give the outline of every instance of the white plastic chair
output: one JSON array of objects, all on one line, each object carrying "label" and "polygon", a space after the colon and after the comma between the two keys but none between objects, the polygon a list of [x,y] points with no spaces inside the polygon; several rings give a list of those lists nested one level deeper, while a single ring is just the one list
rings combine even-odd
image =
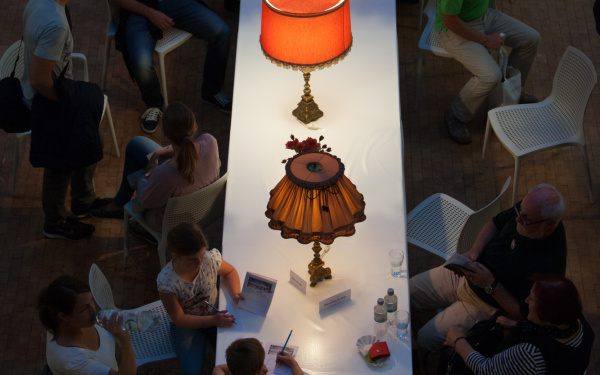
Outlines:
[{"label": "white plastic chair", "polygon": [[459,201],[443,193],[434,194],[423,201],[407,215],[407,241],[412,244],[430,252],[446,260],[456,253],[464,253],[470,249],[480,231],[487,222],[500,212],[500,199],[510,185],[511,177],[508,177],[499,195],[490,203],[478,211],[474,211]]},{"label": "white plastic chair", "polygon": [[201,227],[205,227],[217,218],[223,211],[226,184],[228,173],[225,173],[222,177],[210,185],[203,188],[193,193],[179,197],[171,197],[168,201],[164,214],[161,232],[156,231],[149,226],[142,213],[135,213],[134,210],[135,201],[130,201],[124,207],[124,250],[125,262],[127,261],[129,244],[129,222],[130,218],[136,221],[152,235],[158,241],[158,252],[161,268],[165,266],[166,262],[166,238],[163,242],[163,234],[166,236],[170,229],[183,222],[191,222],[198,223]]},{"label": "white plastic chair", "polygon": [[[17,41],[7,49],[0,60],[0,79],[7,77],[10,75],[15,65],[15,60],[19,57],[15,71],[15,77],[21,79],[24,74],[24,44],[21,46],[21,41]],[[20,150],[26,138],[31,135],[31,131],[15,133],[16,141],[14,152],[13,177],[12,193],[15,194],[19,166]],[[108,99],[104,94],[104,106],[102,118],[106,115],[114,144],[117,156],[120,157],[120,152],[116,136]],[[84,81],[89,81],[89,77],[87,59],[85,55],[78,53],[72,53],[71,58],[82,60],[84,69],[83,74]]]},{"label": "white plastic chair", "polygon": [[[136,366],[139,367],[148,363],[177,357],[175,350],[172,344],[172,338],[170,328],[170,319],[162,302],[159,300],[132,310],[135,311],[152,311],[160,313],[160,322],[157,330],[145,332],[130,332],[131,338],[136,360]],[[93,264],[90,270],[89,277],[89,282],[92,293],[95,300],[101,309],[111,308],[116,309],[114,305],[112,291],[105,276],[96,264]]]},{"label": "white plastic chair", "polygon": [[502,144],[513,156],[515,160],[515,168],[512,201],[514,205],[517,199],[520,167],[522,159],[529,154],[568,145],[576,145],[582,147],[584,163],[588,178],[590,201],[594,202],[591,177],[583,123],[584,115],[591,92],[597,81],[597,73],[593,64],[585,54],[573,47],[568,46],[560,62],[554,77],[552,92],[548,98],[538,103],[507,106],[489,110],[482,154],[482,162],[485,156],[490,135],[492,129]]},{"label": "white plastic chair", "polygon": [[[161,82],[165,105],[165,108],[169,103],[168,98],[166,74],[164,59],[167,54],[174,49],[180,46],[193,36],[191,33],[173,27],[163,31],[163,38],[157,41],[155,52],[158,57]],[[101,87],[104,91],[106,79],[111,44],[115,36],[119,24],[120,8],[107,0],[109,20],[106,33],[105,53],[103,67]]]}]

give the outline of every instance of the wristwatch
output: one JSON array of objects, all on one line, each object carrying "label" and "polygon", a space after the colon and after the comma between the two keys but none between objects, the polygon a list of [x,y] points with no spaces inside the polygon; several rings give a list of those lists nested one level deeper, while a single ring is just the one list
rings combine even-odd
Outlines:
[{"label": "wristwatch", "polygon": [[493,289],[498,285],[499,281],[496,279],[495,278],[491,285],[485,287],[485,292],[490,295],[493,293]]}]

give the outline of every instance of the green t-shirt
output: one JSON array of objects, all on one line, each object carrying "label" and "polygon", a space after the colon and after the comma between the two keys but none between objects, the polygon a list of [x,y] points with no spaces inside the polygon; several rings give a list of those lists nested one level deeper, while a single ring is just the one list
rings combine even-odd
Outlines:
[{"label": "green t-shirt", "polygon": [[[489,0],[438,0],[437,12],[436,14],[435,29],[437,33],[448,29],[444,26],[443,15],[457,15],[462,21],[467,22],[478,19],[486,13],[489,5]],[[437,0],[428,0],[432,2]]]}]

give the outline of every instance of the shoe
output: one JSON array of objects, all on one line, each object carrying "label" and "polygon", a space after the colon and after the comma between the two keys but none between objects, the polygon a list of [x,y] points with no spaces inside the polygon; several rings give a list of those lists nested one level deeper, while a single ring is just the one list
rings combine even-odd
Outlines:
[{"label": "shoe", "polygon": [[129,228],[129,232],[141,240],[151,245],[155,246],[159,245],[156,239],[143,227],[136,221],[132,220],[130,223]]},{"label": "shoe", "polygon": [[519,100],[519,104],[530,104],[537,103],[540,101],[533,95],[522,92]]},{"label": "shoe", "polygon": [[457,143],[464,145],[471,143],[470,133],[465,123],[456,118],[451,109],[445,112],[445,121],[448,128],[448,131],[451,139]]},{"label": "shoe", "polygon": [[208,95],[202,95],[202,100],[207,103],[211,104],[218,108],[220,111],[227,114],[231,114],[232,106],[232,102],[228,95],[222,92],[219,92],[214,94]]},{"label": "shoe", "polygon": [[102,219],[112,219],[122,221],[124,220],[124,211],[123,209],[111,210],[110,211],[106,209],[106,204],[105,206],[95,209],[91,211],[91,216],[95,218]]},{"label": "shoe", "polygon": [[45,224],[42,234],[48,238],[56,239],[83,240],[89,238],[96,228],[92,225],[83,223],[70,218],[66,218],[54,224]]},{"label": "shoe", "polygon": [[71,206],[71,211],[73,218],[77,219],[81,219],[87,217],[91,215],[91,211],[102,208],[113,200],[110,198],[96,198],[91,205],[87,207],[82,209],[75,206]]},{"label": "shoe", "polygon": [[159,121],[162,116],[162,112],[159,108],[153,107],[149,107],[144,113],[141,118],[141,127],[144,132],[150,134],[155,132],[158,127]]}]

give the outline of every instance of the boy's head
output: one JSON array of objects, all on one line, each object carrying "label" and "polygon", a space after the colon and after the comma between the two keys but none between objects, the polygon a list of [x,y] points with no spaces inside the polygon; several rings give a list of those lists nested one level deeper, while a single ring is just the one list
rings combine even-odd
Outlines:
[{"label": "boy's head", "polygon": [[235,340],[226,350],[226,358],[227,366],[232,375],[261,375],[264,366],[265,352],[260,342],[255,337]]}]

